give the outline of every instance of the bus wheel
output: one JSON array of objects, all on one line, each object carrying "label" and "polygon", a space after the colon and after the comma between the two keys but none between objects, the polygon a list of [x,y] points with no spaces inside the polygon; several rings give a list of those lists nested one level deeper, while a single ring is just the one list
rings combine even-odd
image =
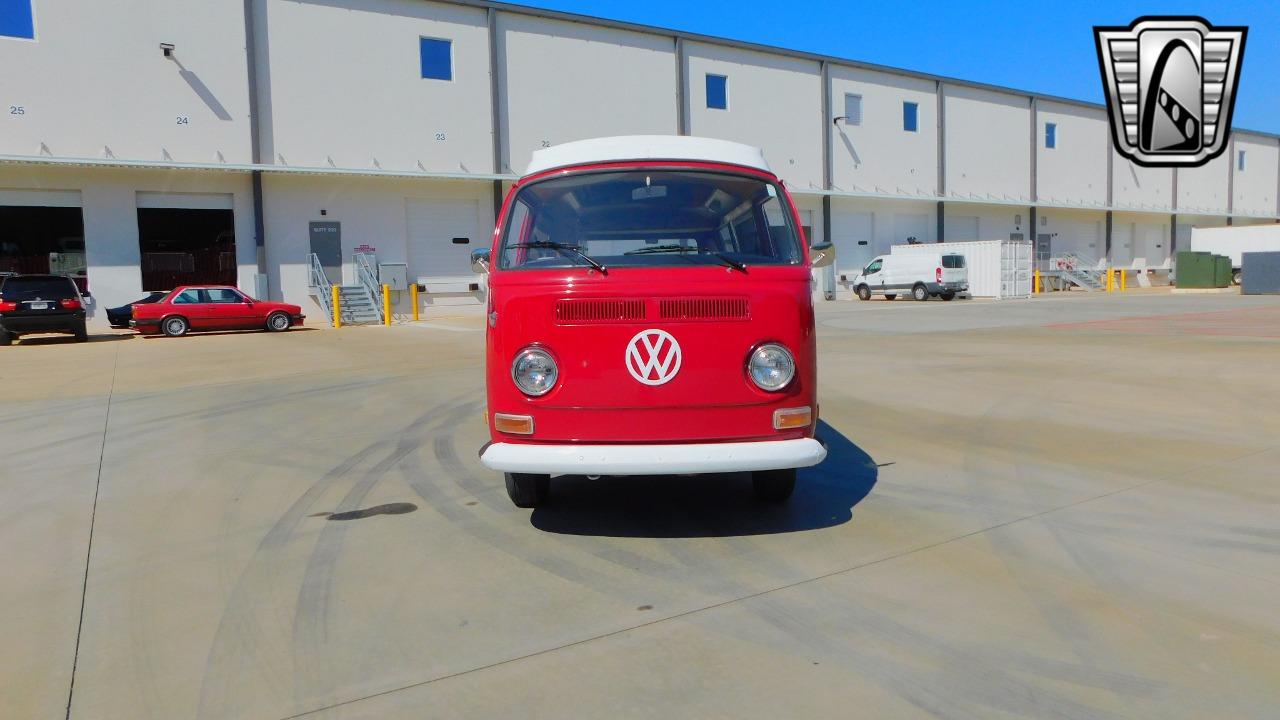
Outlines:
[{"label": "bus wheel", "polygon": [[897,295],[895,294],[884,294],[884,299],[888,301],[892,301],[896,299]]},{"label": "bus wheel", "polygon": [[856,288],[856,294],[859,299],[863,301],[869,300],[871,296],[870,290],[866,285],[861,285]]},{"label": "bus wheel", "polygon": [[951,301],[956,297],[956,293],[952,292],[945,292],[940,295],[941,299],[945,301]]},{"label": "bus wheel", "polygon": [[784,470],[760,471],[752,473],[753,490],[757,499],[763,502],[774,503],[780,503],[787,500],[793,494],[796,478],[796,469],[786,469]]},{"label": "bus wheel", "polygon": [[926,287],[922,284],[916,284],[912,290],[912,296],[917,301],[926,301],[929,297],[929,293]]},{"label": "bus wheel", "polygon": [[546,501],[549,495],[550,483],[550,476],[541,474],[513,473],[505,473],[505,480],[506,489],[511,500],[518,508],[534,508]]}]

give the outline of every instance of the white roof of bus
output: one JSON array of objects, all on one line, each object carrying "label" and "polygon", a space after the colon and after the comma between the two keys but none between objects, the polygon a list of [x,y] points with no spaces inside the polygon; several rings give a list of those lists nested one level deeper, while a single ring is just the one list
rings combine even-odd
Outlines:
[{"label": "white roof of bus", "polygon": [[620,136],[585,140],[566,143],[534,152],[525,176],[553,169],[593,163],[638,160],[708,161],[749,167],[772,173],[761,149],[740,143],[710,138],[682,136]]}]

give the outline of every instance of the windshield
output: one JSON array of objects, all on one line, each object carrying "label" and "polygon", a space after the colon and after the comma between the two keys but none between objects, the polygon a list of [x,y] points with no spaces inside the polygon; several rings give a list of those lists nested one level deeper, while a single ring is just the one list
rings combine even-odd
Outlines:
[{"label": "windshield", "polygon": [[505,269],[534,269],[600,265],[610,268],[709,265],[735,266],[799,264],[803,258],[790,210],[777,185],[754,177],[702,171],[631,170],[585,174],[544,180],[522,188],[513,202],[500,248],[499,267]]}]

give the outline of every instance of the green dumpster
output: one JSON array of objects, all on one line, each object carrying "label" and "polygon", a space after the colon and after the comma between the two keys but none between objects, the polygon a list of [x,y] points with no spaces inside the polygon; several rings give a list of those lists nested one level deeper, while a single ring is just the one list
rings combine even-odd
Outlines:
[{"label": "green dumpster", "polygon": [[1214,280],[1214,287],[1219,288],[1225,288],[1231,285],[1232,272],[1233,272],[1231,260],[1229,257],[1221,255],[1214,255],[1213,258],[1215,263]]},{"label": "green dumpster", "polygon": [[1176,280],[1176,285],[1181,288],[1214,288],[1216,266],[1211,253],[1198,251],[1182,251],[1177,253]]}]

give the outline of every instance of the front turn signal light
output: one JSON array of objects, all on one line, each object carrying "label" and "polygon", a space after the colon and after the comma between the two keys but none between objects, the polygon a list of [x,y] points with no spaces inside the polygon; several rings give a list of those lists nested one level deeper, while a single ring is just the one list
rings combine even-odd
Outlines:
[{"label": "front turn signal light", "polygon": [[812,409],[808,407],[775,410],[773,417],[773,427],[777,430],[783,430],[805,428],[812,424]]},{"label": "front turn signal light", "polygon": [[494,427],[499,432],[510,434],[527,435],[532,435],[534,431],[534,421],[531,416],[523,415],[515,415],[499,413],[494,413]]}]

